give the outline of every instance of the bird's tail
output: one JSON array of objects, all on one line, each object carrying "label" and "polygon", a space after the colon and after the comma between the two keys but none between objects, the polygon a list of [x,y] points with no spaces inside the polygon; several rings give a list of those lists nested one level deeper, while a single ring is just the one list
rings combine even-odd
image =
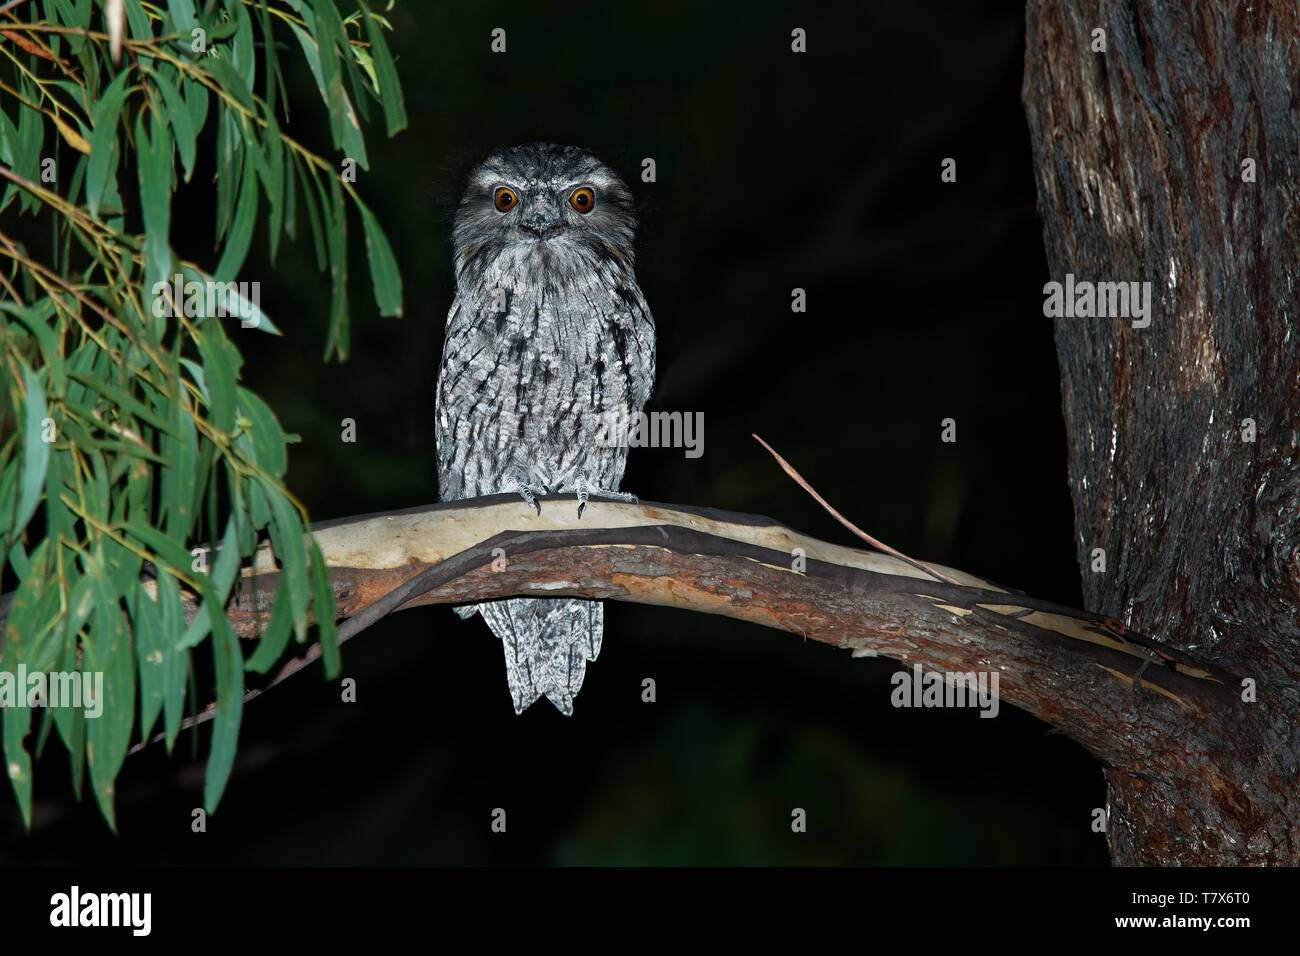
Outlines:
[{"label": "bird's tail", "polygon": [[502,640],[509,686],[516,712],[520,713],[543,694],[565,715],[572,715],[574,697],[582,687],[587,661],[596,659],[600,649],[603,631],[603,603],[596,601],[561,599],[514,599],[484,603],[477,606],[493,633]]}]

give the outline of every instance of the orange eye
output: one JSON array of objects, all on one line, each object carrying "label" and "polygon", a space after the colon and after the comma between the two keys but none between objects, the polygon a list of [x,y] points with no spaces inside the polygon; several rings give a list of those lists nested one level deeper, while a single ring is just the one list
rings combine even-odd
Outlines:
[{"label": "orange eye", "polygon": [[573,208],[579,212],[585,214],[591,211],[594,205],[594,192],[589,188],[583,187],[574,191],[570,198],[570,202]]},{"label": "orange eye", "polygon": [[496,209],[502,212],[506,212],[513,208],[517,203],[518,199],[514,191],[506,187],[500,187],[495,191],[494,200]]}]

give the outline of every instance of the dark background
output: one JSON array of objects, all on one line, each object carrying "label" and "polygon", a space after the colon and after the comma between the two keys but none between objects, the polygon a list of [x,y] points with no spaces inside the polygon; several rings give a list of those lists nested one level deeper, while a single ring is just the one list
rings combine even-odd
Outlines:
[{"label": "dark background", "polygon": [[[761,433],[849,518],[899,549],[1070,605],[1080,604],[1055,354],[1040,290],[1047,278],[1022,106],[1023,6],[1014,3],[940,2],[794,5],[770,2],[638,5],[405,2],[389,13],[411,127],[388,142],[378,121],[367,131],[371,165],[357,186],[388,232],[405,279],[405,318],[376,318],[356,218],[351,219],[353,348],[346,364],[321,363],[329,282],[316,272],[309,241],[283,247],[273,268],[257,244],[241,278],[262,281],[262,306],[286,335],[242,334],[246,381],[303,440],[292,448],[289,483],[317,519],[405,508],[436,499],[432,412],[445,315],[453,295],[448,228],[467,171],[494,147],[537,139],[587,146],[626,177],[641,207],[637,276],[658,322],[659,380],[649,408],[705,413],[705,456],[690,460],[674,449],[634,449],[623,486],[644,498],[764,514],[829,541],[855,544],[749,437]],[[358,681],[359,702],[345,705],[315,667],[248,706],[234,775],[205,835],[190,832],[206,755],[185,736],[170,760],[159,745],[128,759],[118,783],[120,837],[109,833],[91,797],[72,802],[63,749],[51,744],[38,766],[33,831],[25,835],[13,800],[0,801],[0,862],[216,862],[268,864],[503,863],[1104,864],[1105,845],[1088,823],[1105,796],[1100,766],[1077,745],[1008,705],[994,721],[967,711],[894,710],[888,703],[894,661],[852,659],[845,652],[746,623],[663,608],[610,604],[604,646],[568,719],[543,701],[514,716],[499,643],[478,618],[462,623],[445,607],[402,612],[344,646],[344,674]],[[305,71],[291,73],[292,135],[329,156],[323,109]],[[212,264],[210,191],[173,228],[176,248]],[[807,289],[808,313],[790,314],[791,288]],[[957,419],[958,443],[939,442],[941,418]],[[491,29],[507,29],[508,53],[489,53]],[[790,53],[790,30],[807,29],[808,53]],[[790,833],[793,807],[808,811],[808,833]],[[507,834],[489,832],[494,807],[508,811]],[[656,159],[658,182],[640,182],[641,158]],[[939,182],[944,157],[957,159],[958,182]],[[643,678],[656,679],[658,703],[640,702]],[[357,443],[340,441],[342,418],[357,420]]]}]

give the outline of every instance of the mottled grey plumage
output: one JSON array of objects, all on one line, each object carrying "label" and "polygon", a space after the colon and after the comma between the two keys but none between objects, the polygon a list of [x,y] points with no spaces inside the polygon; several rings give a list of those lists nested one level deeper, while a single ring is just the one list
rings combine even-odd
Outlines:
[{"label": "mottled grey plumage", "polygon": [[[473,171],[457,213],[453,235],[457,292],[449,314],[437,394],[436,431],[440,493],[443,500],[514,491],[540,510],[534,496],[548,493],[617,494],[626,462],[627,446],[603,446],[597,439],[603,415],[618,414],[625,421],[641,410],[652,389],[655,363],[654,321],[633,274],[634,213],[631,194],[616,174],[585,150],[546,144],[531,144],[497,151]],[[603,604],[571,599],[516,599],[483,603],[459,611],[464,618],[479,610],[503,644],[509,686],[517,713],[543,694],[567,715],[582,684],[587,660],[595,660],[602,642]],[[497,199],[507,189],[513,206]]]}]

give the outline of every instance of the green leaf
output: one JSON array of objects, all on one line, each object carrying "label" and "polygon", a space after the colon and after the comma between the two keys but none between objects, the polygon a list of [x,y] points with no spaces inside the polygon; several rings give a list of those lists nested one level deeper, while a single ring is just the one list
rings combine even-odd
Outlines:
[{"label": "green leaf", "polygon": [[[270,260],[274,264],[284,220],[286,199],[285,194],[285,158],[278,125],[271,109],[268,105],[264,110],[264,117],[267,124],[265,137],[267,148],[266,166],[267,174],[265,185],[268,201],[270,205],[270,218],[268,230],[269,254]],[[288,188],[292,191],[292,182]]]},{"label": "green leaf", "polygon": [[152,289],[157,282],[166,282],[171,276],[171,252],[168,239],[170,220],[170,205],[173,165],[173,147],[168,128],[155,117],[152,123],[153,139],[147,138],[142,112],[137,118],[135,126],[138,178],[142,218],[145,226],[146,286]]},{"label": "green leaf", "polygon": [[229,778],[237,746],[244,694],[243,662],[237,638],[224,614],[214,619],[212,647],[217,683],[217,699],[204,787],[204,805],[208,813],[215,812]]},{"label": "green leaf", "polygon": [[216,595],[223,607],[241,565],[240,550],[235,529],[236,523],[233,517],[228,520],[226,529],[216,555],[216,560],[212,566],[210,575]]},{"label": "green leaf", "polygon": [[[339,61],[335,49],[337,41],[333,28],[338,13],[332,18],[328,16],[317,17],[310,11],[304,11],[304,16],[312,33],[307,32],[295,23],[290,24],[299,41],[328,112],[333,144],[337,149],[342,146],[344,128],[343,103],[344,93]],[[313,0],[313,7],[330,4],[332,0]]]},{"label": "green leaf", "polygon": [[167,6],[172,22],[178,33],[189,35],[193,28],[199,25],[192,0],[167,0]]},{"label": "green leaf", "polygon": [[198,81],[187,79],[184,81],[185,101],[187,109],[190,116],[190,127],[196,131],[201,131],[205,126],[208,107],[208,89]]},{"label": "green leaf", "polygon": [[39,616],[43,601],[48,572],[48,557],[51,549],[49,539],[45,539],[33,550],[27,570],[12,597],[4,623],[4,638],[0,645],[0,662],[10,673],[25,659],[30,636],[40,625]]},{"label": "green leaf", "polygon": [[248,419],[249,426],[242,437],[248,440],[250,457],[266,471],[278,478],[282,477],[287,469],[287,459],[284,434],[272,410],[259,396],[240,386],[237,391],[239,412]]},{"label": "green leaf", "polygon": [[389,51],[379,18],[372,14],[363,0],[357,0],[363,13],[367,37],[371,45],[371,55],[379,83],[379,92],[384,110],[387,135],[391,136],[406,127],[408,121],[404,106],[403,94],[392,57]]},{"label": "green leaf", "polygon": [[332,350],[342,359],[347,357],[349,348],[347,282],[347,255],[346,212],[338,179],[330,176],[330,226],[327,237],[329,248],[329,268],[331,279],[331,304],[326,346],[326,355]]},{"label": "green leaf", "polygon": [[102,698],[94,700],[96,709],[102,706],[102,711],[97,717],[93,708],[87,715],[87,753],[92,787],[103,815],[115,832],[114,782],[126,753],[134,720],[135,671],[130,642],[117,596],[102,575],[102,569],[96,562],[87,571],[95,580],[96,602],[93,628],[85,643],[85,675],[92,675],[95,685],[102,679]]},{"label": "green leaf", "polygon": [[26,397],[23,436],[23,467],[19,498],[11,533],[16,535],[24,529],[34,513],[40,500],[49,458],[50,445],[44,439],[44,421],[48,416],[46,401],[39,381],[34,373],[22,362],[17,361],[23,377]]},{"label": "green leaf", "polygon": [[[241,554],[252,554],[255,548],[257,537],[253,530],[249,517],[250,508],[246,489],[256,483],[250,478],[245,478],[235,466],[233,459],[228,458],[224,463],[224,467],[229,495],[229,512],[234,521]],[[218,472],[213,470],[213,484],[214,490],[209,500],[214,501],[217,496],[215,489],[218,483]]]},{"label": "green leaf", "polygon": [[265,104],[268,113],[274,113],[276,97],[277,81],[282,85],[283,81],[276,52],[276,44],[270,41],[273,35],[273,29],[268,3],[259,3],[257,7],[259,15],[261,33],[266,40],[263,44],[265,60],[266,90]]},{"label": "green leaf", "polygon": [[[11,520],[15,511],[16,502],[17,468],[0,468],[0,544],[11,539]],[[13,535],[17,538],[21,541],[21,536]]]},{"label": "green leaf", "polygon": [[352,53],[360,69],[369,80],[370,84],[368,88],[356,90],[359,106],[363,107],[361,111],[364,120],[369,122],[368,109],[365,105],[367,101],[366,92],[378,91],[380,84],[374,66],[373,57],[363,48],[353,44]]},{"label": "green leaf", "polygon": [[217,209],[215,238],[219,242],[229,227],[234,213],[236,201],[240,194],[240,186],[245,165],[242,161],[235,161],[239,155],[236,145],[239,135],[230,110],[224,103],[220,103],[217,112],[217,159],[218,165],[216,177],[217,195]]},{"label": "green leaf", "polygon": [[357,198],[356,203],[361,214],[368,258],[376,302],[382,315],[401,317],[402,313],[402,283],[391,248],[376,218],[366,205]]},{"label": "green leaf", "polygon": [[92,124],[91,149],[85,184],[87,208],[91,216],[97,218],[106,187],[116,168],[117,150],[118,117],[129,90],[126,84],[130,72],[124,69],[112,82],[91,110]]},{"label": "green leaf", "polygon": [[43,361],[48,371],[52,393],[59,394],[65,389],[65,365],[62,353],[62,337],[51,322],[54,312],[54,304],[46,298],[40,307],[26,307],[14,302],[0,302],[0,312],[10,313],[30,331],[38,340]]},{"label": "green leaf", "polygon": [[254,162],[251,158],[256,149],[251,143],[248,148],[246,164],[236,212],[220,259],[214,271],[214,280],[220,282],[233,280],[242,266],[250,244],[258,205],[258,181],[253,172]]},{"label": "green leaf", "polygon": [[184,182],[190,181],[195,159],[197,132],[189,109],[176,84],[179,76],[172,71],[172,77],[165,78],[156,73],[152,77],[154,86],[161,95],[166,107],[166,116],[171,128],[181,160]]},{"label": "green leaf", "polygon": [[[59,18],[65,26],[80,28],[84,29],[90,27],[90,18],[91,8],[89,0],[74,3],[69,0],[56,0],[56,4],[59,10]],[[87,38],[84,34],[75,33],[68,36],[70,50],[77,55],[82,53]]]},{"label": "green leaf", "polygon": [[[39,182],[42,146],[44,139],[44,119],[42,113],[20,103],[18,108],[17,141],[14,170],[19,175],[31,182]],[[37,209],[43,201],[24,189],[19,207],[24,211]],[[21,84],[23,93],[29,99],[36,100],[40,98],[31,84],[24,78]]]},{"label": "green leaf", "polygon": [[[102,542],[103,554],[109,575],[109,582],[116,594],[125,595],[130,593],[141,575],[143,560],[139,554],[106,535]],[[143,476],[135,477],[132,484],[140,486],[142,490],[147,490],[149,469],[145,467]],[[125,502],[119,502],[117,521],[125,520]],[[140,493],[128,485],[127,496]],[[147,510],[136,508],[136,514],[143,512],[147,518]]]},{"label": "green leaf", "polygon": [[[8,554],[9,564],[14,573],[22,580],[29,575],[30,559],[26,554],[21,535],[15,541]],[[14,471],[10,468],[4,476],[12,481],[14,477]],[[4,638],[0,634],[0,642]]]},{"label": "green leaf", "polygon": [[166,736],[166,747],[169,755],[179,733],[182,720],[188,655],[176,648],[173,636],[181,633],[185,625],[184,611],[179,584],[170,574],[161,574],[158,578],[159,605],[162,635],[166,638],[163,649],[162,678],[164,721]]},{"label": "green leaf", "polygon": [[222,432],[229,433],[233,430],[237,376],[241,359],[238,352],[226,336],[219,322],[213,318],[203,323],[195,336],[211,394],[209,414],[214,425]]},{"label": "green leaf", "polygon": [[251,20],[242,2],[227,2],[227,8],[232,9],[237,26],[232,47],[231,65],[243,82],[245,88],[251,96],[254,92],[256,72],[256,61]]},{"label": "green leaf", "polygon": [[201,604],[197,613],[177,642],[179,648],[193,648],[211,631],[216,637],[218,629],[225,619],[224,609],[232,581],[240,566],[240,555],[236,532],[237,516],[233,513],[227,521],[225,533],[215,555],[209,551],[205,558],[209,564],[209,575],[199,575],[203,593]]},{"label": "green leaf", "polygon": [[14,597],[5,626],[3,643],[0,647],[0,655],[6,670],[13,672],[18,664],[25,664],[29,672],[46,671],[59,658],[64,632],[64,618],[60,613],[62,584],[56,576],[50,539],[44,539],[33,552]]},{"label": "green leaf", "polygon": [[67,600],[68,614],[63,622],[64,630],[64,654],[69,646],[75,648],[77,636],[95,608],[95,582],[90,576],[77,574],[75,581],[70,586]]},{"label": "green leaf", "polygon": [[[22,742],[30,728],[31,710],[27,705],[0,709],[0,721],[3,725],[3,751],[8,776],[18,802],[25,828],[30,829],[33,779],[31,759]],[[21,695],[26,692],[22,687],[16,690]]]},{"label": "green leaf", "polygon": [[297,184],[294,157],[290,154],[285,164],[284,213],[284,232],[292,239],[296,240],[297,234],[296,200]]},{"label": "green leaf", "polygon": [[307,209],[316,258],[317,268],[322,271],[326,270],[328,265],[329,248],[327,244],[327,235],[330,227],[324,194],[313,171],[304,169],[302,186],[305,205]]},{"label": "green leaf", "polygon": [[162,709],[164,697],[164,667],[168,653],[172,651],[172,644],[163,631],[159,606],[150,596],[143,582],[139,582],[130,594],[130,608],[139,677],[140,697],[140,740],[148,741]]},{"label": "green leaf", "polygon": [[[57,731],[69,751],[70,765],[75,796],[80,800],[84,782],[86,739],[86,721],[85,708],[81,706],[61,706],[51,709]],[[67,637],[58,669],[67,674],[80,673],[78,658],[78,644],[76,637],[94,605],[93,582],[89,577],[82,576],[73,592],[73,607],[84,607],[84,613],[79,613],[75,628],[69,623]],[[80,679],[84,682],[84,673]]]},{"label": "green leaf", "polygon": [[340,669],[340,653],[335,619],[336,613],[336,604],[326,562],[317,542],[312,538],[310,548],[310,568],[312,591],[312,605],[318,628],[326,679],[337,679]]},{"label": "green leaf", "polygon": [[[153,39],[151,24],[148,16],[140,5],[140,0],[125,0],[125,10],[131,37],[136,40],[149,41]],[[141,53],[137,53],[142,68],[147,70],[153,67],[154,57]]]},{"label": "green leaf", "polygon": [[344,123],[342,148],[345,157],[354,159],[359,166],[364,169],[369,170],[368,156],[365,148],[363,135],[351,102],[346,93],[343,93],[345,123]]},{"label": "green leaf", "polygon": [[240,138],[244,145],[246,165],[246,178],[253,179],[254,175],[263,185],[263,189],[269,189],[270,173],[259,136],[257,124],[252,119],[235,113],[239,126]]},{"label": "green leaf", "polygon": [[[268,525],[271,519],[270,505],[263,490],[260,485],[254,482],[250,482],[247,491],[248,510],[252,525],[250,532],[263,529]],[[249,549],[251,551],[256,540],[256,535],[250,533],[251,542]]]},{"label": "green leaf", "polygon": [[[12,167],[14,163],[11,144],[16,141],[17,133],[16,129],[1,109],[0,112],[0,162]],[[15,183],[8,183],[0,197],[0,212],[4,211],[20,194],[20,188]]]},{"label": "green leaf", "polygon": [[[58,23],[58,10],[56,0],[42,0],[44,18],[53,25]],[[60,42],[61,38],[59,34],[54,33],[49,36],[49,43],[52,51],[57,57],[60,53]]]},{"label": "green leaf", "polygon": [[196,427],[185,402],[177,400],[173,412],[175,419],[175,434],[165,433],[160,440],[160,447],[169,464],[162,474],[160,484],[160,515],[166,514],[167,535],[170,539],[184,541],[188,538],[196,517],[192,503],[196,478],[196,463],[198,456]]},{"label": "green leaf", "polygon": [[[348,39],[348,35],[344,25],[340,20],[337,31],[343,39],[341,48],[343,64],[351,93],[348,105],[355,105],[356,113],[352,118],[354,123],[358,114],[362,122],[369,122],[369,112],[368,97],[377,86],[368,53],[362,46],[354,46]],[[365,82],[366,77],[372,81],[368,87]]]},{"label": "green leaf", "polygon": [[65,480],[66,475],[76,475],[76,467],[72,456],[67,454],[56,454],[51,456],[46,475],[46,494],[44,512],[47,539],[56,541],[63,540],[76,540],[75,526],[78,520],[60,498],[60,494],[65,487],[75,486],[75,479]]},{"label": "green leaf", "polygon": [[85,499],[87,508],[93,516],[101,521],[107,520],[109,509],[109,477],[103,454],[90,447],[83,456],[91,463],[91,473],[85,488]]},{"label": "green leaf", "polygon": [[281,587],[288,586],[295,636],[299,642],[305,641],[309,600],[307,556],[304,541],[305,531],[297,511],[282,491],[266,485],[265,490],[269,500],[273,516],[270,531],[275,555],[280,559],[282,570]]},{"label": "green leaf", "polygon": [[270,667],[278,661],[286,646],[293,626],[293,613],[290,605],[289,590],[285,583],[283,573],[275,576],[278,583],[271,609],[271,618],[266,629],[261,635],[256,651],[250,656],[245,665],[247,670],[264,675]]}]

